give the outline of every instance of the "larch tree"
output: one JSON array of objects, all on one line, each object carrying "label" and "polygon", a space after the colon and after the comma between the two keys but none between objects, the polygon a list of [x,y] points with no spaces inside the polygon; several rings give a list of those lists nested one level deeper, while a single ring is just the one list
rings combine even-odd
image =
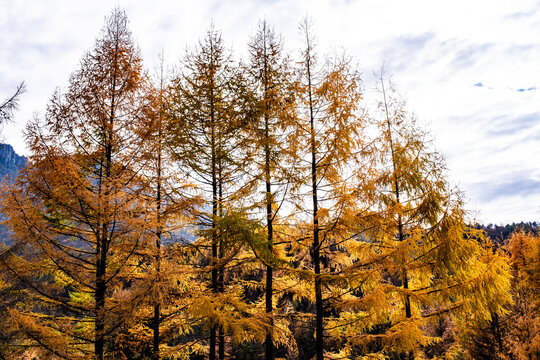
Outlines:
[{"label": "larch tree", "polygon": [[269,321],[269,325],[266,331],[265,346],[265,358],[269,360],[274,359],[274,322],[273,318],[274,304],[274,286],[273,281],[275,268],[277,264],[274,258],[274,242],[277,237],[275,229],[279,209],[286,195],[288,187],[288,182],[285,165],[287,158],[287,132],[291,131],[292,120],[294,116],[294,95],[291,90],[292,83],[291,68],[283,54],[283,48],[281,40],[268,25],[266,21],[260,21],[258,29],[248,45],[250,56],[250,62],[246,65],[247,77],[252,89],[251,118],[246,128],[253,143],[252,163],[255,165],[252,174],[256,189],[261,189],[259,184],[263,183],[263,198],[255,201],[260,202],[260,207],[264,209],[266,224],[266,251],[262,251],[255,255],[262,258],[266,267],[265,298],[265,308]]},{"label": "larch tree", "polygon": [[[155,166],[155,170],[153,175],[155,188],[154,190],[156,222],[155,235],[155,248],[154,267],[156,275],[156,284],[161,284],[161,269],[162,257],[161,252],[163,229],[166,222],[166,218],[164,219],[163,189],[164,167],[164,128],[163,119],[165,115],[163,93],[164,95],[164,85],[163,62],[160,69],[160,81],[158,93],[156,97],[157,105],[155,110],[156,112],[155,121],[151,123],[149,128],[155,132],[153,137],[155,141],[154,146],[151,147],[150,154],[154,153]],[[153,352],[152,356],[154,360],[159,360],[160,356],[159,346],[160,344],[161,300],[161,293],[156,292],[152,325],[153,337]]]},{"label": "larch tree", "polygon": [[540,235],[527,234],[523,231],[518,231],[511,236],[508,243],[508,250],[511,258],[513,303],[506,318],[506,331],[504,343],[510,356],[519,359],[531,359],[540,357]]},{"label": "larch tree", "polygon": [[[364,199],[375,199],[371,211],[358,218],[360,236],[348,248],[356,259],[347,271],[356,282],[353,288],[355,292],[343,300],[342,325],[336,327],[349,352],[359,348],[362,356],[388,356],[404,359],[412,359],[420,355],[421,347],[435,341],[423,332],[424,325],[442,315],[451,314],[455,315],[472,314],[477,317],[489,317],[492,310],[500,309],[508,300],[509,273],[504,258],[481,246],[473,229],[468,227],[460,193],[451,187],[446,178],[445,162],[441,155],[433,149],[425,133],[405,110],[404,104],[381,75],[379,84],[382,98],[380,103],[381,117],[376,121],[380,135],[375,142],[378,165],[371,178],[372,186],[365,186]],[[496,304],[496,309],[490,309],[489,304]]]},{"label": "larch tree", "polygon": [[[152,246],[148,247],[145,253],[145,261],[141,263],[139,285],[133,292],[140,291],[138,297],[142,300],[138,310],[137,316],[133,316],[127,324],[125,338],[116,337],[126,351],[139,347],[140,353],[156,359],[172,356],[180,356],[190,351],[189,344],[169,345],[181,336],[192,331],[186,312],[182,303],[186,296],[185,291],[189,286],[193,272],[185,257],[188,255],[186,241],[186,226],[191,220],[191,215],[199,201],[192,193],[192,187],[184,178],[178,169],[169,145],[167,129],[170,118],[168,117],[167,86],[162,56],[162,62],[157,76],[147,91],[148,106],[144,109],[144,117],[137,131],[141,140],[139,149],[141,169],[141,186],[145,187],[141,192],[141,203],[146,204],[147,212],[154,222],[153,228],[148,229],[150,238],[154,239]],[[141,335],[146,333],[149,327],[151,331],[151,338],[144,339]]]},{"label": "larch tree", "polygon": [[291,150],[297,160],[297,165],[293,189],[296,194],[293,201],[295,208],[299,210],[297,228],[301,231],[294,243],[299,245],[297,253],[309,253],[309,260],[295,260],[298,264],[303,263],[298,273],[301,279],[306,278],[313,290],[308,292],[308,299],[314,303],[315,311],[315,354],[317,360],[323,360],[325,350],[324,339],[326,335],[324,329],[325,317],[331,313],[323,293],[326,288],[328,297],[333,296],[330,289],[339,269],[344,254],[340,249],[341,242],[349,240],[348,219],[355,213],[354,186],[347,180],[363,144],[361,134],[364,127],[361,104],[361,80],[359,74],[345,55],[332,57],[319,65],[314,45],[314,40],[308,19],[304,19],[301,25],[303,44],[302,56],[297,67],[298,78],[299,106],[295,135],[290,139],[293,143]]},{"label": "larch tree", "polygon": [[113,350],[107,348],[108,340],[130,315],[135,299],[129,291],[133,273],[137,272],[141,249],[147,248],[150,238],[147,231],[155,222],[147,213],[146,205],[140,201],[143,188],[139,151],[141,139],[137,132],[148,104],[145,94],[149,84],[143,70],[141,56],[132,39],[126,14],[119,10],[113,10],[93,48],[82,58],[79,70],[71,75],[68,89],[63,95],[58,90],[51,100],[43,121],[38,119],[27,126],[26,141],[32,153],[29,164],[14,185],[4,188],[2,192],[2,211],[6,216],[17,249],[3,258],[3,263],[17,279],[25,284],[25,290],[33,300],[27,304],[19,304],[10,311],[12,318],[23,331],[30,343],[45,352],[45,356],[75,359],[91,357],[102,360]]},{"label": "larch tree", "polygon": [[[193,309],[196,318],[202,319],[209,330],[209,359],[216,360],[216,346],[219,359],[225,359],[225,336],[237,332],[244,334],[249,327],[257,328],[257,321],[248,322],[244,317],[238,315],[238,307],[244,308],[240,283],[229,282],[232,289],[226,289],[224,270],[242,247],[240,243],[247,233],[241,233],[250,227],[235,230],[230,227],[246,222],[235,215],[242,213],[235,210],[245,194],[242,180],[244,164],[242,160],[241,133],[246,117],[241,111],[239,92],[243,87],[241,73],[225,47],[220,33],[212,27],[194,52],[188,54],[183,62],[183,72],[172,83],[171,112],[173,119],[170,129],[171,139],[179,166],[195,185],[199,194],[206,200],[195,213],[197,221],[193,226],[199,230],[199,240],[194,244],[207,258],[201,263],[210,274],[210,289],[205,288],[194,298]],[[204,249],[210,250],[208,255]],[[244,340],[249,340],[247,334]]]},{"label": "larch tree", "polygon": [[[2,267],[2,261],[0,261],[0,314],[0,321],[5,324],[9,324],[10,322],[8,309],[14,304],[24,299],[21,297],[20,288],[17,279],[11,278],[9,273]],[[0,103],[0,127],[13,120],[14,112],[18,109],[20,97],[25,91],[24,81],[18,85],[13,94]],[[15,326],[8,326],[6,330],[0,336],[0,359],[5,359],[4,354],[11,353],[20,353],[21,349],[13,350],[11,345],[16,344],[19,340],[19,333]],[[0,259],[10,255],[6,245],[2,244]]]},{"label": "larch tree", "polygon": [[512,234],[503,248],[507,253],[511,269],[511,293],[513,301],[507,305],[504,312],[495,312],[492,303],[491,318],[466,317],[458,323],[459,328],[458,337],[459,349],[464,358],[473,359],[535,359],[540,356],[540,251],[540,237],[532,233],[528,233],[520,229]]}]

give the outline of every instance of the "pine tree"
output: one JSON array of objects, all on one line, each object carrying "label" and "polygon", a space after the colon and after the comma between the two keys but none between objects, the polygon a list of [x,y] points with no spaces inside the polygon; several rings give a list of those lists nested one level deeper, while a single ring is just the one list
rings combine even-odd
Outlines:
[{"label": "pine tree", "polygon": [[2,190],[2,212],[7,215],[7,221],[19,250],[6,257],[4,263],[14,276],[25,284],[25,290],[32,299],[31,305],[20,304],[9,313],[32,343],[51,355],[74,359],[92,356],[100,360],[105,357],[107,340],[130,315],[133,301],[129,291],[132,274],[137,271],[139,252],[147,246],[146,229],[153,223],[140,201],[142,185],[138,152],[141,139],[136,132],[148,104],[144,95],[148,82],[142,68],[142,59],[131,38],[125,13],[116,9],[109,18],[93,49],[83,57],[79,70],[72,74],[66,94],[58,92],[53,96],[43,121],[37,120],[27,126],[27,142],[32,152],[30,163],[14,185]]}]

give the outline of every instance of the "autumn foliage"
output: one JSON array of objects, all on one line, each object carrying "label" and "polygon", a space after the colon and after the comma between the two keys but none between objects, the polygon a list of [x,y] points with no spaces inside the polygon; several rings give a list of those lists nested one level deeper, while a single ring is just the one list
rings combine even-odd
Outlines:
[{"label": "autumn foliage", "polygon": [[248,44],[249,60],[237,61],[213,25],[197,46],[187,52],[176,72],[149,77],[130,32],[125,12],[114,10],[92,48],[83,57],[66,90],[54,92],[45,114],[29,123],[25,132],[31,160],[13,184],[2,187],[0,208],[14,244],[1,253],[0,304],[5,330],[1,335],[0,358],[101,359],[402,359],[537,358],[540,350],[539,295],[539,237],[522,232],[514,235],[505,247],[495,248],[468,220],[461,193],[448,182],[444,159],[403,103],[387,76],[379,75],[378,109],[367,109],[359,71],[346,53],[325,57],[318,52],[312,25],[306,20],[301,23],[302,47],[297,58],[284,52],[282,40],[264,20]]}]

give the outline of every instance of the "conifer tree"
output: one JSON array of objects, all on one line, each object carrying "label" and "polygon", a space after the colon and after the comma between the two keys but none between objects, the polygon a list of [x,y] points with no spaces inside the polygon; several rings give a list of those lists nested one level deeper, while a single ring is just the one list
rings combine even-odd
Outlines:
[{"label": "conifer tree", "polygon": [[506,335],[503,340],[511,357],[522,359],[526,358],[530,359],[540,357],[540,236],[532,234],[527,234],[522,231],[516,231],[510,238],[508,244],[508,250],[511,257],[513,303],[506,317]]},{"label": "conifer tree", "polygon": [[[210,272],[210,294],[206,291],[197,296],[194,312],[204,319],[210,331],[209,338],[209,359],[216,360],[216,344],[220,360],[225,357],[225,328],[235,331],[248,324],[239,319],[235,319],[234,308],[243,307],[239,284],[230,284],[237,289],[228,294],[225,285],[225,268],[241,248],[240,243],[246,238],[230,227],[245,222],[237,216],[242,212],[238,207],[246,190],[243,186],[241,169],[244,165],[240,144],[242,142],[241,131],[247,117],[240,112],[240,91],[243,87],[241,73],[224,46],[221,34],[212,27],[194,52],[188,54],[183,62],[184,72],[173,81],[171,114],[174,118],[170,131],[177,161],[184,172],[196,186],[198,192],[206,201],[195,214],[200,237],[195,245],[202,251],[210,247],[208,272]],[[256,320],[251,323],[256,329]]]},{"label": "conifer tree", "polygon": [[256,33],[249,42],[250,62],[247,67],[248,78],[251,84],[253,96],[251,121],[248,125],[249,137],[254,142],[253,159],[255,166],[253,170],[253,178],[257,184],[261,180],[264,184],[264,198],[260,207],[265,207],[266,229],[266,250],[256,255],[264,258],[266,269],[265,298],[265,310],[269,317],[270,324],[266,334],[265,343],[265,359],[274,359],[274,332],[273,309],[274,286],[273,282],[275,262],[273,258],[273,251],[275,239],[275,228],[278,207],[279,196],[285,196],[287,184],[285,169],[286,153],[286,139],[287,133],[290,129],[294,111],[294,95],[290,92],[291,82],[290,69],[282,54],[283,48],[280,38],[275,35],[274,31],[266,22],[262,20]]},{"label": "conifer tree", "polygon": [[4,125],[6,122],[10,122],[13,117],[14,111],[18,109],[20,97],[26,90],[24,82],[21,82],[17,87],[14,93],[6,99],[0,104],[0,125]]},{"label": "conifer tree", "polygon": [[[462,351],[464,357],[472,359],[537,359],[540,355],[540,344],[539,340],[540,332],[540,297],[538,291],[540,284],[540,238],[536,235],[519,230],[511,234],[505,247],[511,269],[511,288],[512,302],[506,305],[504,311],[496,311],[496,304],[491,304],[491,316],[487,318],[465,317],[458,322],[459,327],[457,348]],[[499,299],[493,299],[494,303]]]},{"label": "conifer tree", "polygon": [[[309,247],[309,277],[313,291],[309,299],[315,303],[315,316],[316,360],[324,359],[324,318],[328,313],[329,308],[323,295],[323,289],[329,289],[332,285],[332,273],[337,269],[334,265],[340,262],[335,258],[343,255],[338,248],[340,243],[349,237],[346,224],[347,220],[354,212],[353,189],[346,179],[362,145],[361,133],[364,126],[360,105],[362,97],[360,89],[361,81],[359,75],[346,56],[336,56],[319,65],[314,46],[314,42],[309,21],[305,18],[301,25],[304,44],[301,60],[298,67],[299,100],[300,106],[292,149],[298,165],[294,188],[296,195],[295,206],[302,211],[297,217],[301,241],[296,241],[301,247]],[[300,276],[305,278],[305,271],[300,271]]]},{"label": "conifer tree", "polygon": [[[154,86],[148,88],[146,95],[148,103],[144,113],[144,119],[137,131],[141,139],[140,156],[141,165],[144,165],[141,176],[144,180],[141,184],[145,186],[140,200],[146,204],[149,216],[154,217],[154,227],[148,230],[154,241],[151,248],[147,249],[146,260],[142,265],[140,282],[149,284],[138,289],[144,292],[139,295],[144,301],[139,308],[139,314],[131,320],[128,339],[124,340],[123,347],[151,347],[151,355],[154,360],[166,356],[174,356],[187,353],[189,345],[172,346],[165,344],[176,340],[176,337],[191,331],[186,311],[177,311],[183,307],[186,295],[184,290],[193,276],[193,272],[185,257],[189,252],[185,236],[189,236],[186,226],[198,201],[191,192],[192,186],[183,179],[172,156],[172,152],[167,140],[168,135],[166,131],[170,120],[167,114],[167,86],[164,71],[163,58],[160,66],[158,78],[154,80]],[[140,334],[145,332],[145,326],[149,326],[152,332],[152,339],[145,345]],[[148,313],[148,304],[152,311]]]},{"label": "conifer tree", "polygon": [[[163,62],[161,68],[159,91],[157,95],[157,101],[155,123],[150,125],[150,129],[155,130],[156,134],[154,135],[155,143],[155,158],[155,206],[156,222],[155,235],[156,239],[155,250],[156,253],[154,263],[157,280],[158,285],[161,281],[161,263],[162,261],[161,250],[164,221],[162,194],[163,180],[163,161],[164,156],[163,141],[164,137],[163,130],[163,124],[164,110],[163,101],[164,85]],[[153,360],[159,360],[160,356],[159,348],[160,340],[160,331],[161,303],[160,294],[158,293],[155,300],[154,309],[154,315],[152,324],[153,336]]]},{"label": "conifer tree", "polygon": [[478,317],[490,317],[489,305],[495,298],[498,310],[508,299],[508,271],[503,258],[481,247],[475,231],[467,226],[460,193],[451,188],[446,178],[444,160],[440,154],[432,149],[425,133],[406,112],[403,104],[381,76],[380,87],[382,100],[380,104],[381,118],[377,123],[380,133],[374,153],[378,160],[377,172],[373,172],[372,185],[365,186],[363,198],[375,200],[370,212],[358,218],[359,236],[356,242],[349,245],[349,250],[356,260],[347,270],[354,292],[343,298],[341,320],[343,325],[335,324],[336,333],[341,331],[341,339],[346,341],[349,352],[360,348],[364,356],[388,356],[411,359],[419,355],[420,348],[433,341],[422,330],[425,323],[441,315],[474,313]]},{"label": "conifer tree", "polygon": [[142,187],[138,152],[140,143],[136,132],[148,104],[144,95],[148,84],[142,68],[142,59],[132,40],[126,13],[116,9],[107,20],[104,28],[93,49],[82,58],[79,70],[72,74],[66,94],[56,92],[49,105],[44,121],[37,120],[27,126],[26,140],[32,152],[29,164],[15,184],[2,191],[2,210],[13,233],[14,242],[19,245],[19,250],[5,257],[4,264],[16,278],[25,284],[27,293],[34,301],[32,307],[21,304],[11,310],[11,316],[33,344],[52,356],[74,359],[92,357],[99,360],[105,358],[107,340],[130,315],[134,299],[128,290],[132,276],[137,270],[139,252],[147,246],[146,230],[152,222],[140,200]]}]

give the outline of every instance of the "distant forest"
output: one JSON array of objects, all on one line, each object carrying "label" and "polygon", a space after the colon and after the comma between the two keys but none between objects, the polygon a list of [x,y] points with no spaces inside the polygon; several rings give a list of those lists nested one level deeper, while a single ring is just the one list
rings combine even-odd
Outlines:
[{"label": "distant forest", "polygon": [[[446,164],[425,128],[418,123],[383,70],[378,76],[378,89],[365,90],[355,60],[343,52],[321,55],[315,40],[316,29],[307,18],[300,23],[302,45],[294,55],[285,52],[282,39],[266,21],[261,21],[247,44],[248,58],[238,60],[213,25],[180,60],[175,70],[168,71],[163,61],[155,72],[148,71],[130,31],[126,12],[116,8],[106,20],[98,38],[71,74],[67,86],[54,91],[44,113],[26,124],[25,137],[30,156],[21,159],[8,144],[0,147],[7,164],[0,169],[8,175],[0,191],[4,242],[0,254],[0,360],[9,359],[183,359],[398,360],[427,359],[540,359],[540,240],[537,223],[477,226],[468,219],[462,193],[448,181]],[[25,87],[23,82],[0,106],[0,122],[11,120]],[[372,109],[363,98],[371,90],[380,102]]]},{"label": "distant forest", "polygon": [[491,224],[485,225],[477,224],[475,227],[476,229],[483,230],[490,239],[498,246],[504,245],[510,238],[513,234],[522,231],[526,233],[531,235],[538,236],[540,231],[538,222],[521,222],[519,223],[515,223],[503,225],[497,225]]}]

